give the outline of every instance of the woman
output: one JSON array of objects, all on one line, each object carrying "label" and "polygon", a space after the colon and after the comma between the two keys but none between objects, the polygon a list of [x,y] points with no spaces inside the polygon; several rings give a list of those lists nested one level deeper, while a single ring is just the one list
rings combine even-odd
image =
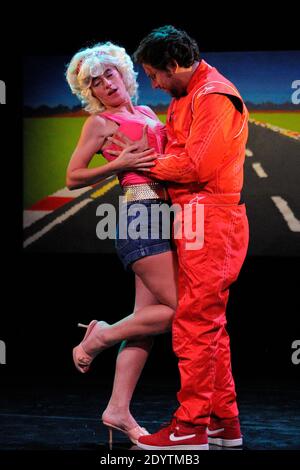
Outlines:
[{"label": "woman", "polygon": [[[144,222],[147,233],[154,228],[156,233],[155,239],[134,239],[127,234],[127,240],[117,236],[116,245],[117,252],[126,269],[132,269],[135,274],[136,295],[134,313],[112,325],[94,320],[89,325],[83,341],[73,350],[73,357],[76,368],[83,373],[87,371],[93,359],[103,350],[119,342],[126,340],[120,349],[117,359],[113,391],[107,407],[102,416],[103,423],[109,427],[111,440],[112,427],[121,430],[135,443],[140,436],[148,432],[139,426],[130,412],[130,403],[135,387],[150,351],[152,344],[152,336],[166,332],[170,329],[177,302],[176,291],[177,261],[169,239],[162,239],[162,220],[154,227],[155,222],[151,216],[151,208],[168,202],[167,192],[161,184],[147,177],[146,173],[154,163],[153,151],[163,152],[166,137],[164,127],[152,110],[145,106],[133,106],[137,95],[137,84],[132,62],[124,49],[111,43],[104,43],[78,52],[72,59],[68,67],[66,76],[71,89],[86,106],[85,108],[91,115],[84,124],[80,138],[67,169],[67,185],[70,190],[95,183],[101,178],[117,174],[122,187],[125,200],[122,209],[126,213],[133,204],[142,204],[146,209],[147,216]],[[130,139],[136,141],[136,145],[124,150],[116,159],[114,155],[115,141],[119,129]],[[97,168],[89,169],[88,166],[94,154],[101,151],[109,163]],[[144,144],[146,138],[152,148],[139,153],[139,144]],[[136,217],[128,215],[128,225]]]}]

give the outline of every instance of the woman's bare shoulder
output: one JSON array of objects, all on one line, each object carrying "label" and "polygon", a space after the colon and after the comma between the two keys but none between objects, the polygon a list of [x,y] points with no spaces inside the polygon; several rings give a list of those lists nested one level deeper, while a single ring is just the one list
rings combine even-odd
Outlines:
[{"label": "woman's bare shoulder", "polygon": [[88,128],[94,128],[92,129],[99,128],[105,128],[107,124],[107,122],[105,118],[98,114],[94,114],[96,115],[90,115],[86,120],[84,124],[85,127]]},{"label": "woman's bare shoulder", "polygon": [[154,113],[155,114],[153,110],[147,105],[142,105],[138,106],[139,108],[145,111],[147,111],[151,113]]},{"label": "woman's bare shoulder", "polygon": [[146,105],[144,105],[140,106],[141,109],[145,111],[148,115],[150,115],[157,120],[159,120],[158,116],[156,114],[150,107]]}]

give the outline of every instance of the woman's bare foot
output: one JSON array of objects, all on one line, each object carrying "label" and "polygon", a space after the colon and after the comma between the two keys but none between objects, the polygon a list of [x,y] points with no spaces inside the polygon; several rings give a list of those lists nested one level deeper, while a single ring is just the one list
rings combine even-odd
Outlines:
[{"label": "woman's bare foot", "polygon": [[91,358],[95,358],[99,353],[111,346],[107,341],[104,333],[105,329],[110,328],[110,326],[107,322],[103,321],[98,321],[97,323],[91,332],[87,337],[87,338],[82,341],[81,345],[86,354],[90,356]]},{"label": "woman's bare foot", "polygon": [[112,406],[108,405],[102,415],[102,421],[105,423],[111,424],[126,431],[128,431],[139,426],[135,419],[133,417],[128,409],[127,410]]}]

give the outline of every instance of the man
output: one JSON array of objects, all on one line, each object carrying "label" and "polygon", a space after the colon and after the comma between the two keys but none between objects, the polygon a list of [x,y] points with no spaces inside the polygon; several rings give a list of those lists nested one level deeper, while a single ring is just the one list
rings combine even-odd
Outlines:
[{"label": "man", "polygon": [[180,204],[183,210],[186,204],[196,214],[197,204],[204,204],[204,243],[200,249],[188,250],[185,230],[181,238],[175,239],[179,260],[178,305],[173,324],[173,347],[179,361],[181,388],[177,395],[179,405],[170,424],[154,434],[141,437],[137,445],[144,449],[208,449],[208,442],[231,447],[242,444],[234,381],[232,377],[229,338],[225,328],[226,322],[225,312],[230,286],[237,278],[244,260],[248,245],[248,224],[245,207],[239,200],[243,182],[243,167],[248,130],[247,126],[248,112],[237,89],[214,68],[201,59],[196,42],[185,33],[168,25],[151,32],[140,44],[135,54],[135,60],[142,65],[154,88],[162,89],[173,96],[167,115],[167,133],[168,141],[164,155],[159,155],[151,172],[154,177],[168,182],[168,188],[172,203]]}]

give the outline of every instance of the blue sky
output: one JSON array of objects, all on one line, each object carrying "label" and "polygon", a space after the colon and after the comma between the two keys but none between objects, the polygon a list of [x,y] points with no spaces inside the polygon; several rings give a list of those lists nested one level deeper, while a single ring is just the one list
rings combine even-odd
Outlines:
[{"label": "blue sky", "polygon": [[[235,84],[246,101],[251,101],[256,104],[268,101],[275,103],[283,103],[291,100],[292,90],[291,85],[294,80],[300,80],[300,51],[261,51],[257,52],[216,52],[202,53],[202,57],[222,73]],[[71,58],[63,56],[29,56],[24,58],[23,90],[24,104],[35,107],[42,105],[55,106],[60,104],[71,106],[78,105],[79,101],[72,95],[64,77],[65,66]],[[137,68],[138,72],[140,103],[149,104],[168,103],[170,99],[168,95],[158,90],[152,90],[150,83],[141,68]]]}]

